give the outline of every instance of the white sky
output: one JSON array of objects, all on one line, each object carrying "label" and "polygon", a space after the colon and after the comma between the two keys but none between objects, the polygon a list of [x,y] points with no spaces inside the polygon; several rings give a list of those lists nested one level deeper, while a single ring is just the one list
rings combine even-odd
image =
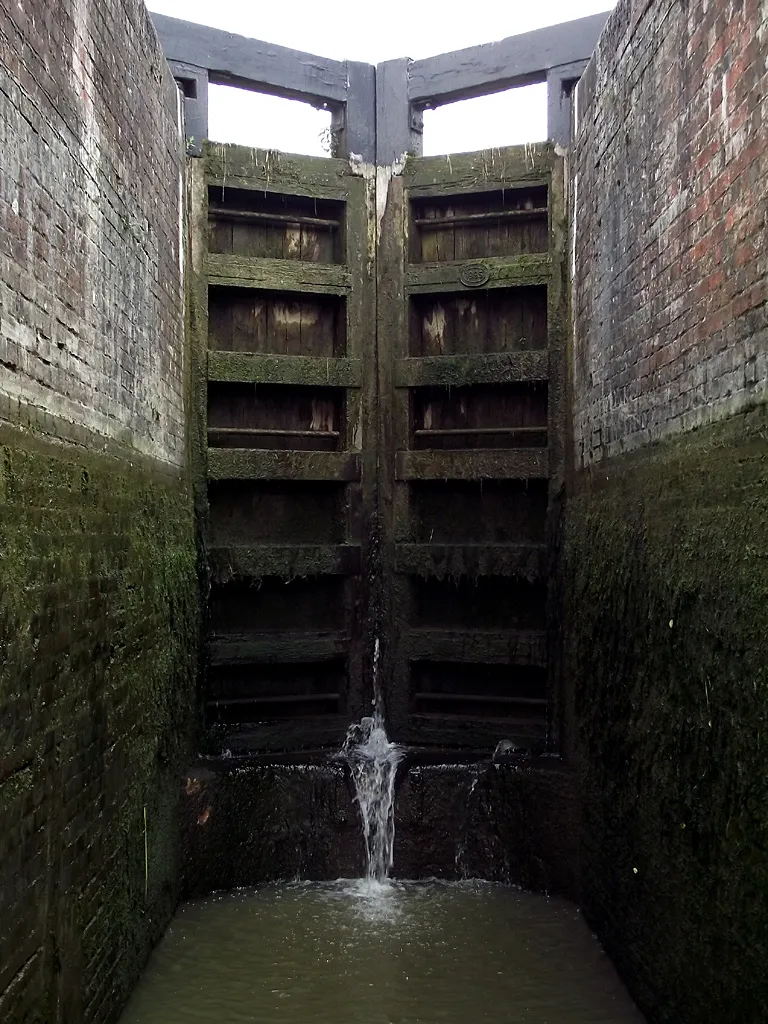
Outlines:
[{"label": "white sky", "polygon": [[[256,0],[146,0],[149,10],[340,60],[349,59],[375,64],[396,57],[422,58],[612,9],[617,0],[463,0],[394,0],[366,4],[358,0],[285,0],[270,4]],[[546,86],[531,86],[491,96],[447,105],[425,113],[424,154],[466,151],[489,146],[536,141],[546,137]],[[303,104],[214,85],[210,93],[209,135],[219,141],[323,155],[321,132],[331,122],[328,114]]]}]

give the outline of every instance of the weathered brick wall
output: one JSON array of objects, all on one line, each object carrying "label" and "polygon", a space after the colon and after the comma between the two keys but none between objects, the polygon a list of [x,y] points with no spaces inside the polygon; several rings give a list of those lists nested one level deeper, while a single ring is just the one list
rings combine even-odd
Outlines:
[{"label": "weathered brick wall", "polygon": [[651,1021],[667,1024],[757,1024],[768,1019],[768,786],[764,748],[768,719],[768,283],[768,5],[762,0],[620,0],[578,91],[578,129],[573,157],[574,237],[572,404],[574,442],[566,503],[564,546],[565,626],[564,662],[576,723],[574,750],[583,792],[583,901],[585,910]]},{"label": "weathered brick wall", "polygon": [[576,463],[583,466],[731,414],[768,395],[768,148],[764,124],[768,123],[768,5],[762,0],[623,0],[616,9],[577,92],[577,134],[574,154],[575,234],[573,431]]},{"label": "weathered brick wall", "polygon": [[198,607],[193,515],[185,465],[182,198],[184,159],[179,131],[177,93],[165,67],[142,0],[3,0],[0,4],[0,1019],[4,1024],[112,1021],[176,904],[179,774],[188,746],[196,664]]},{"label": "weathered brick wall", "polygon": [[0,5],[0,153],[0,417],[12,422],[44,417],[54,434],[67,422],[124,442],[146,454],[178,466],[183,462],[181,273],[180,195],[182,166],[177,125],[177,95],[141,0],[26,0],[21,4],[8,0]]}]

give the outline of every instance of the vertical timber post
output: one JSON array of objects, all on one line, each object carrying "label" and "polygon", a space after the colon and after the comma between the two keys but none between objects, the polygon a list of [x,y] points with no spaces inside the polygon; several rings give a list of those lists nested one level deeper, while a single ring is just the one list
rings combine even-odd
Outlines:
[{"label": "vertical timber post", "polygon": [[376,67],[376,162],[379,167],[390,166],[402,159],[406,153],[416,156],[421,155],[423,127],[421,111],[410,103],[408,95],[408,70],[411,62],[408,57],[384,62]]},{"label": "vertical timber post", "polygon": [[338,152],[340,156],[352,159],[357,157],[363,164],[374,164],[376,157],[376,68],[372,65],[351,61],[347,63],[348,87],[346,103],[338,109],[336,117],[338,121]]},{"label": "vertical timber post", "polygon": [[209,79],[207,69],[190,64],[171,60],[169,66],[184,98],[184,117],[188,156],[201,156],[203,143],[208,137],[208,97]]},{"label": "vertical timber post", "polygon": [[376,527],[378,543],[376,588],[377,630],[381,637],[380,686],[384,696],[388,724],[397,736],[406,728],[408,708],[401,700],[402,688],[394,685],[398,670],[393,639],[401,625],[400,616],[401,596],[396,586],[395,570],[395,482],[393,416],[397,394],[394,384],[394,360],[402,343],[406,326],[403,310],[403,271],[406,224],[402,168],[407,155],[421,155],[423,125],[421,111],[410,103],[408,92],[409,59],[404,58],[380,63],[376,69],[376,279],[377,311],[376,328],[378,452]]},{"label": "vertical timber post", "polygon": [[550,141],[561,147],[569,147],[571,140],[571,114],[573,89],[587,66],[587,61],[583,60],[552,68],[547,73],[547,98],[548,106],[547,123],[548,127],[547,136]]},{"label": "vertical timber post", "polygon": [[560,626],[562,620],[561,539],[565,476],[567,382],[566,351],[569,304],[568,298],[566,160],[556,153],[553,161],[550,184],[550,231],[549,248],[552,267],[548,290],[547,323],[549,358],[548,423],[550,479],[546,529],[546,616],[548,679],[548,745],[564,754],[572,736],[571,721],[562,673]]}]

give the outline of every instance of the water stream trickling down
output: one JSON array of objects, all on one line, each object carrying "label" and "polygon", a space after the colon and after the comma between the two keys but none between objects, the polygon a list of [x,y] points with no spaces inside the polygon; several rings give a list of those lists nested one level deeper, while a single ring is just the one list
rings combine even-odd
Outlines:
[{"label": "water stream trickling down", "polygon": [[[387,881],[393,861],[395,776],[405,750],[388,740],[378,678],[379,644],[376,640],[373,661],[373,714],[350,727],[340,754],[349,765],[361,814],[367,861],[365,879],[330,883],[280,883],[213,896],[182,905],[133,995],[120,1024],[197,1024],[219,1020],[234,1024],[455,1024],[507,1021],[540,1024],[641,1024],[642,1019],[573,905],[508,887],[475,881],[456,883]],[[490,763],[473,771],[467,804],[482,774],[513,745],[501,744]]]},{"label": "water stream trickling down", "polygon": [[366,854],[366,878],[369,883],[383,883],[387,880],[393,861],[395,827],[394,818],[394,794],[397,766],[403,755],[403,750],[388,739],[384,721],[383,703],[378,683],[379,641],[377,637],[374,644],[373,667],[373,714],[350,726],[341,753],[349,765],[361,816]]}]

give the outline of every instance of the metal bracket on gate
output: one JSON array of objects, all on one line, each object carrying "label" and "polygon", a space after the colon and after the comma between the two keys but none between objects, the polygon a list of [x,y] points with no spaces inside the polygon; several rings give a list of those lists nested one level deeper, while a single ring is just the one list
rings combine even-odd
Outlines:
[{"label": "metal bracket on gate", "polygon": [[459,281],[465,286],[471,288],[476,288],[481,287],[488,283],[490,276],[490,269],[486,264],[480,263],[473,263],[462,266],[459,270]]}]

